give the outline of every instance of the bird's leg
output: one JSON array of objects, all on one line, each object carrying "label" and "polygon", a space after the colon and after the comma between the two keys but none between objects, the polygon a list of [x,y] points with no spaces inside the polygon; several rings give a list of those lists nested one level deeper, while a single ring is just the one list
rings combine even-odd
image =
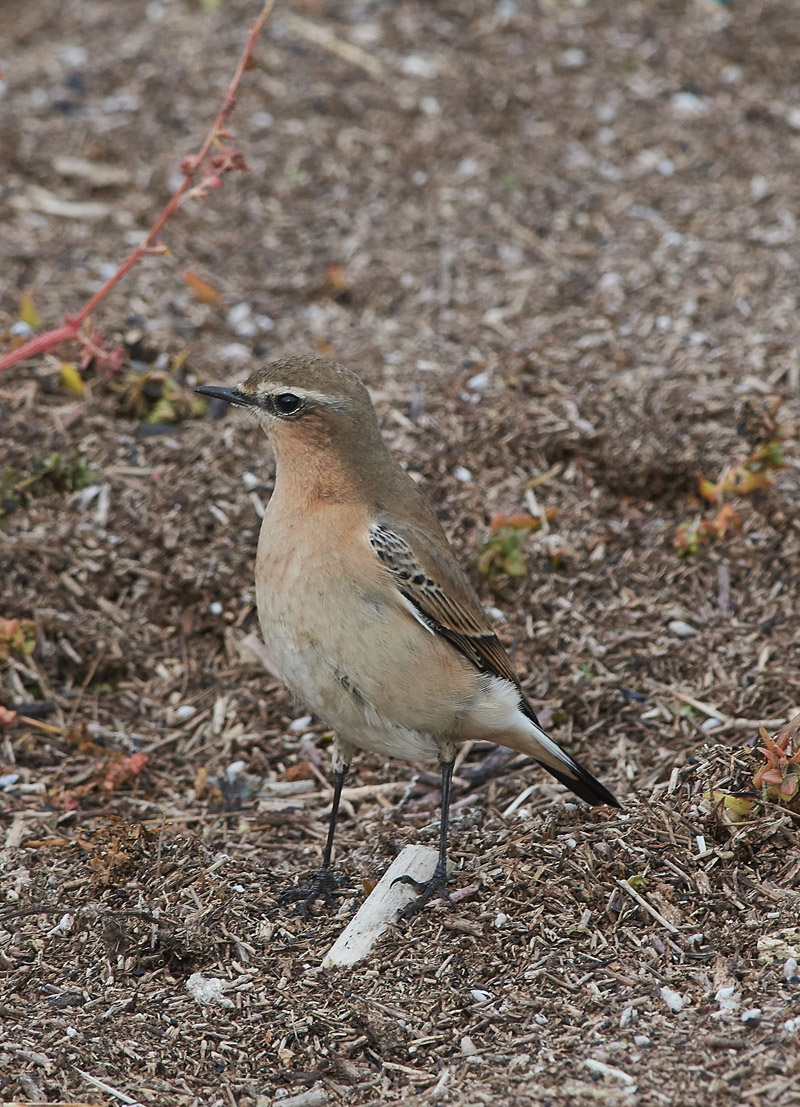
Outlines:
[{"label": "bird's leg", "polygon": [[447,875],[447,841],[451,784],[454,768],[454,760],[442,763],[442,796],[440,830],[439,855],[433,874],[428,881],[421,882],[407,874],[398,877],[393,883],[402,883],[409,884],[419,893],[418,897],[403,909],[399,915],[399,919],[407,919],[419,912],[433,897],[440,896],[450,899],[445,887]]},{"label": "bird's leg", "polygon": [[331,861],[333,844],[338,812],[343,785],[349,769],[348,764],[336,768],[332,805],[325,848],[321,867],[315,879],[310,882],[288,890],[280,897],[283,903],[297,902],[299,914],[305,919],[309,906],[323,895],[329,907],[335,906],[333,893],[338,885],[332,869]]}]

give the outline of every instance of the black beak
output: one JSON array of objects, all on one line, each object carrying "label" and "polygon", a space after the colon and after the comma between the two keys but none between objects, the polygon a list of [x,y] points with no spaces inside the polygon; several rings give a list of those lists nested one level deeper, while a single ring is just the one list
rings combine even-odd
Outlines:
[{"label": "black beak", "polygon": [[238,387],[216,386],[210,385],[208,386],[198,386],[194,388],[194,392],[204,395],[232,404],[244,406],[253,406],[254,400],[242,393]]}]

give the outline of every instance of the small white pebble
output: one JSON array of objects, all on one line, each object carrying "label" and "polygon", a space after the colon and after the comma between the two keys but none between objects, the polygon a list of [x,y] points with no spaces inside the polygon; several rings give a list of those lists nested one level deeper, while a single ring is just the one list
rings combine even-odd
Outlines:
[{"label": "small white pebble", "polygon": [[235,328],[245,320],[249,319],[252,309],[250,304],[246,302],[239,302],[231,307],[227,314],[227,320],[230,325]]},{"label": "small white pebble", "polygon": [[686,1001],[684,996],[677,992],[665,986],[660,989],[660,995],[671,1012],[678,1013],[684,1008]]},{"label": "small white pebble", "polygon": [[0,789],[6,789],[10,788],[19,781],[20,777],[18,773],[8,773],[0,776]]},{"label": "small white pebble", "polygon": [[637,1018],[637,1014],[636,1010],[631,1004],[625,1007],[620,1016],[619,1023],[620,1028],[626,1028]]},{"label": "small white pebble", "polygon": [[641,1048],[648,1047],[650,1044],[650,1039],[647,1035],[643,1034],[639,1034],[634,1036],[634,1043]]},{"label": "small white pebble", "polygon": [[407,75],[431,79],[435,77],[439,71],[440,65],[439,59],[434,56],[425,57],[417,54],[406,55],[402,60],[401,65],[402,72]]},{"label": "small white pebble", "polygon": [[691,92],[683,91],[674,94],[671,98],[671,105],[673,112],[676,116],[685,118],[701,116],[708,112],[710,107],[709,102]]},{"label": "small white pebble", "polygon": [[58,926],[59,931],[65,935],[71,932],[74,924],[74,917],[68,913],[63,915],[59,921]]},{"label": "small white pebble", "polygon": [[498,19],[503,21],[507,21],[513,18],[518,13],[518,6],[515,0],[499,0],[495,8],[495,14]]},{"label": "small white pebble", "polygon": [[784,1022],[783,1027],[786,1032],[793,1034],[799,1030],[800,1030],[800,1016],[798,1017],[790,1018]]},{"label": "small white pebble", "polygon": [[216,616],[221,615],[223,611],[223,607],[221,603],[215,601],[209,604],[209,609],[210,613]]},{"label": "small white pebble", "polygon": [[462,466],[456,465],[453,471],[453,475],[456,480],[462,483],[467,483],[473,481],[473,476],[470,470]]},{"label": "small white pebble", "polygon": [[696,835],[696,841],[698,852],[698,854],[703,855],[706,851],[706,843],[705,839],[703,835]]},{"label": "small white pebble", "polygon": [[539,1012],[533,1016],[533,1021],[538,1025],[546,1025],[548,1022],[548,1018],[543,1013]]},{"label": "small white pebble", "polygon": [[661,240],[661,244],[665,247],[676,247],[682,245],[684,241],[684,236],[678,232],[671,230],[664,233]]},{"label": "small white pebble", "polygon": [[468,1035],[464,1035],[461,1039],[460,1046],[462,1053],[467,1056],[472,1056],[478,1053],[477,1048],[472,1040]]},{"label": "small white pebble", "polygon": [[463,159],[462,159],[458,166],[458,171],[459,175],[468,178],[473,176],[478,172],[480,167],[478,162],[472,158],[468,157]]},{"label": "small white pebble", "polygon": [[583,67],[587,61],[587,56],[585,52],[578,48],[570,48],[562,52],[561,57],[561,64],[566,68],[570,68],[575,69]]},{"label": "small white pebble", "polygon": [[425,171],[417,170],[412,175],[412,183],[419,187],[420,187],[427,183],[429,176]]},{"label": "small white pebble", "polygon": [[298,733],[306,731],[311,724],[312,720],[312,716],[306,715],[291,721],[288,728],[291,732]]},{"label": "small white pebble", "polygon": [[67,66],[74,68],[79,68],[86,64],[88,56],[86,50],[83,46],[74,44],[64,44],[58,48],[58,54],[61,61]]},{"label": "small white pebble", "polygon": [[255,321],[257,325],[262,331],[267,332],[271,331],[275,329],[275,322],[272,317],[264,314],[255,315]]},{"label": "small white pebble", "polygon": [[786,116],[786,120],[791,129],[800,130],[800,108],[796,107],[789,110]]},{"label": "small white pebble", "polygon": [[741,1014],[741,1021],[747,1026],[756,1026],[760,1023],[762,1016],[762,1010],[758,1008],[745,1009]]},{"label": "small white pebble", "polygon": [[234,784],[237,778],[246,770],[247,766],[246,762],[242,760],[237,760],[226,767],[225,772],[226,778],[229,784]]},{"label": "small white pebble", "polygon": [[736,984],[724,986],[719,988],[715,995],[715,999],[719,1006],[721,1011],[731,1011],[738,1010],[741,1006],[741,1002],[736,994],[737,990]]},{"label": "small white pebble", "polygon": [[508,916],[499,911],[494,920],[494,926],[497,928],[501,928],[505,926],[508,921]]},{"label": "small white pebble", "polygon": [[194,1000],[198,1003],[204,1005],[215,1003],[228,1009],[234,1009],[234,1003],[223,994],[228,982],[222,978],[210,977],[205,977],[200,973],[193,973],[186,982],[186,989]]},{"label": "small white pebble", "polygon": [[784,964],[783,969],[783,975],[788,982],[794,981],[798,976],[798,961],[793,957],[789,957]]},{"label": "small white pebble", "polygon": [[752,199],[757,202],[767,197],[771,191],[771,187],[767,178],[759,174],[755,174],[750,181],[750,194]]},{"label": "small white pebble", "polygon": [[492,999],[492,993],[479,989],[471,989],[470,994],[475,1001],[480,1003],[488,1001]]},{"label": "small white pebble", "polygon": [[71,1039],[78,1036],[79,1032],[75,1027],[69,1026],[65,1029],[66,1036]]},{"label": "small white pebble", "polygon": [[625,299],[624,285],[621,276],[616,272],[611,271],[603,274],[597,284],[597,288],[605,310],[611,313],[616,313],[623,306]]},{"label": "small white pebble", "polygon": [[721,725],[719,719],[713,718],[708,718],[701,723],[700,728],[704,733],[715,729]]},{"label": "small white pebble", "polygon": [[491,377],[489,371],[483,371],[470,378],[467,383],[467,387],[474,390],[484,390],[490,387],[491,381]]},{"label": "small white pebble", "polygon": [[189,719],[197,712],[197,707],[187,704],[178,707],[175,712],[176,719],[179,721],[183,721]]},{"label": "small white pebble", "polygon": [[250,349],[242,343],[229,343],[221,347],[218,352],[220,357],[224,359],[237,360],[249,357],[251,353]]},{"label": "small white pebble", "polygon": [[254,474],[248,471],[247,471],[242,474],[242,483],[247,491],[252,491],[259,483],[259,478]]},{"label": "small white pebble", "polygon": [[263,129],[267,129],[271,127],[274,121],[273,117],[269,112],[263,111],[258,111],[253,113],[249,116],[250,120],[254,126]]},{"label": "small white pebble", "polygon": [[684,639],[694,636],[698,633],[697,629],[682,620],[672,620],[668,625],[668,630],[677,637]]},{"label": "small white pebble", "polygon": [[108,114],[119,112],[135,112],[139,110],[140,106],[140,101],[139,97],[133,94],[124,92],[119,93],[108,97],[103,100],[102,105],[103,111]]},{"label": "small white pebble", "polygon": [[33,334],[33,328],[29,323],[22,321],[17,321],[11,326],[10,331],[13,336],[18,337],[27,337]]},{"label": "small white pebble", "polygon": [[524,256],[522,251],[516,246],[503,243],[497,247],[498,257],[507,264],[517,266],[523,261]]}]

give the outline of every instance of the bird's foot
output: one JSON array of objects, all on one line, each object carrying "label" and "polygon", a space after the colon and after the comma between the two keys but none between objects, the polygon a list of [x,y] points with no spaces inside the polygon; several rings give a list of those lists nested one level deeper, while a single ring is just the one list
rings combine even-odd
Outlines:
[{"label": "bird's foot", "polygon": [[283,904],[297,903],[297,912],[304,920],[307,916],[310,907],[319,897],[324,897],[327,905],[332,908],[336,906],[334,895],[339,886],[339,882],[330,867],[323,867],[314,879],[287,890],[281,896],[279,901]]},{"label": "bird's foot", "polygon": [[429,881],[419,881],[407,874],[398,877],[393,881],[392,885],[400,883],[411,885],[418,894],[417,898],[410,903],[400,912],[398,919],[407,919],[412,917],[422,910],[431,899],[441,897],[452,903],[453,901],[445,887],[447,874],[446,867],[438,863]]}]

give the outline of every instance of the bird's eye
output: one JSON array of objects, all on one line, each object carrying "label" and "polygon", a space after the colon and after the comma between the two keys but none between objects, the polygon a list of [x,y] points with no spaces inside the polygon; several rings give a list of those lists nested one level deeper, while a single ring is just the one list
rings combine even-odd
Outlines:
[{"label": "bird's eye", "polygon": [[298,412],[302,405],[302,400],[294,394],[288,392],[276,395],[274,398],[274,406],[276,414],[283,416],[289,416]]}]

